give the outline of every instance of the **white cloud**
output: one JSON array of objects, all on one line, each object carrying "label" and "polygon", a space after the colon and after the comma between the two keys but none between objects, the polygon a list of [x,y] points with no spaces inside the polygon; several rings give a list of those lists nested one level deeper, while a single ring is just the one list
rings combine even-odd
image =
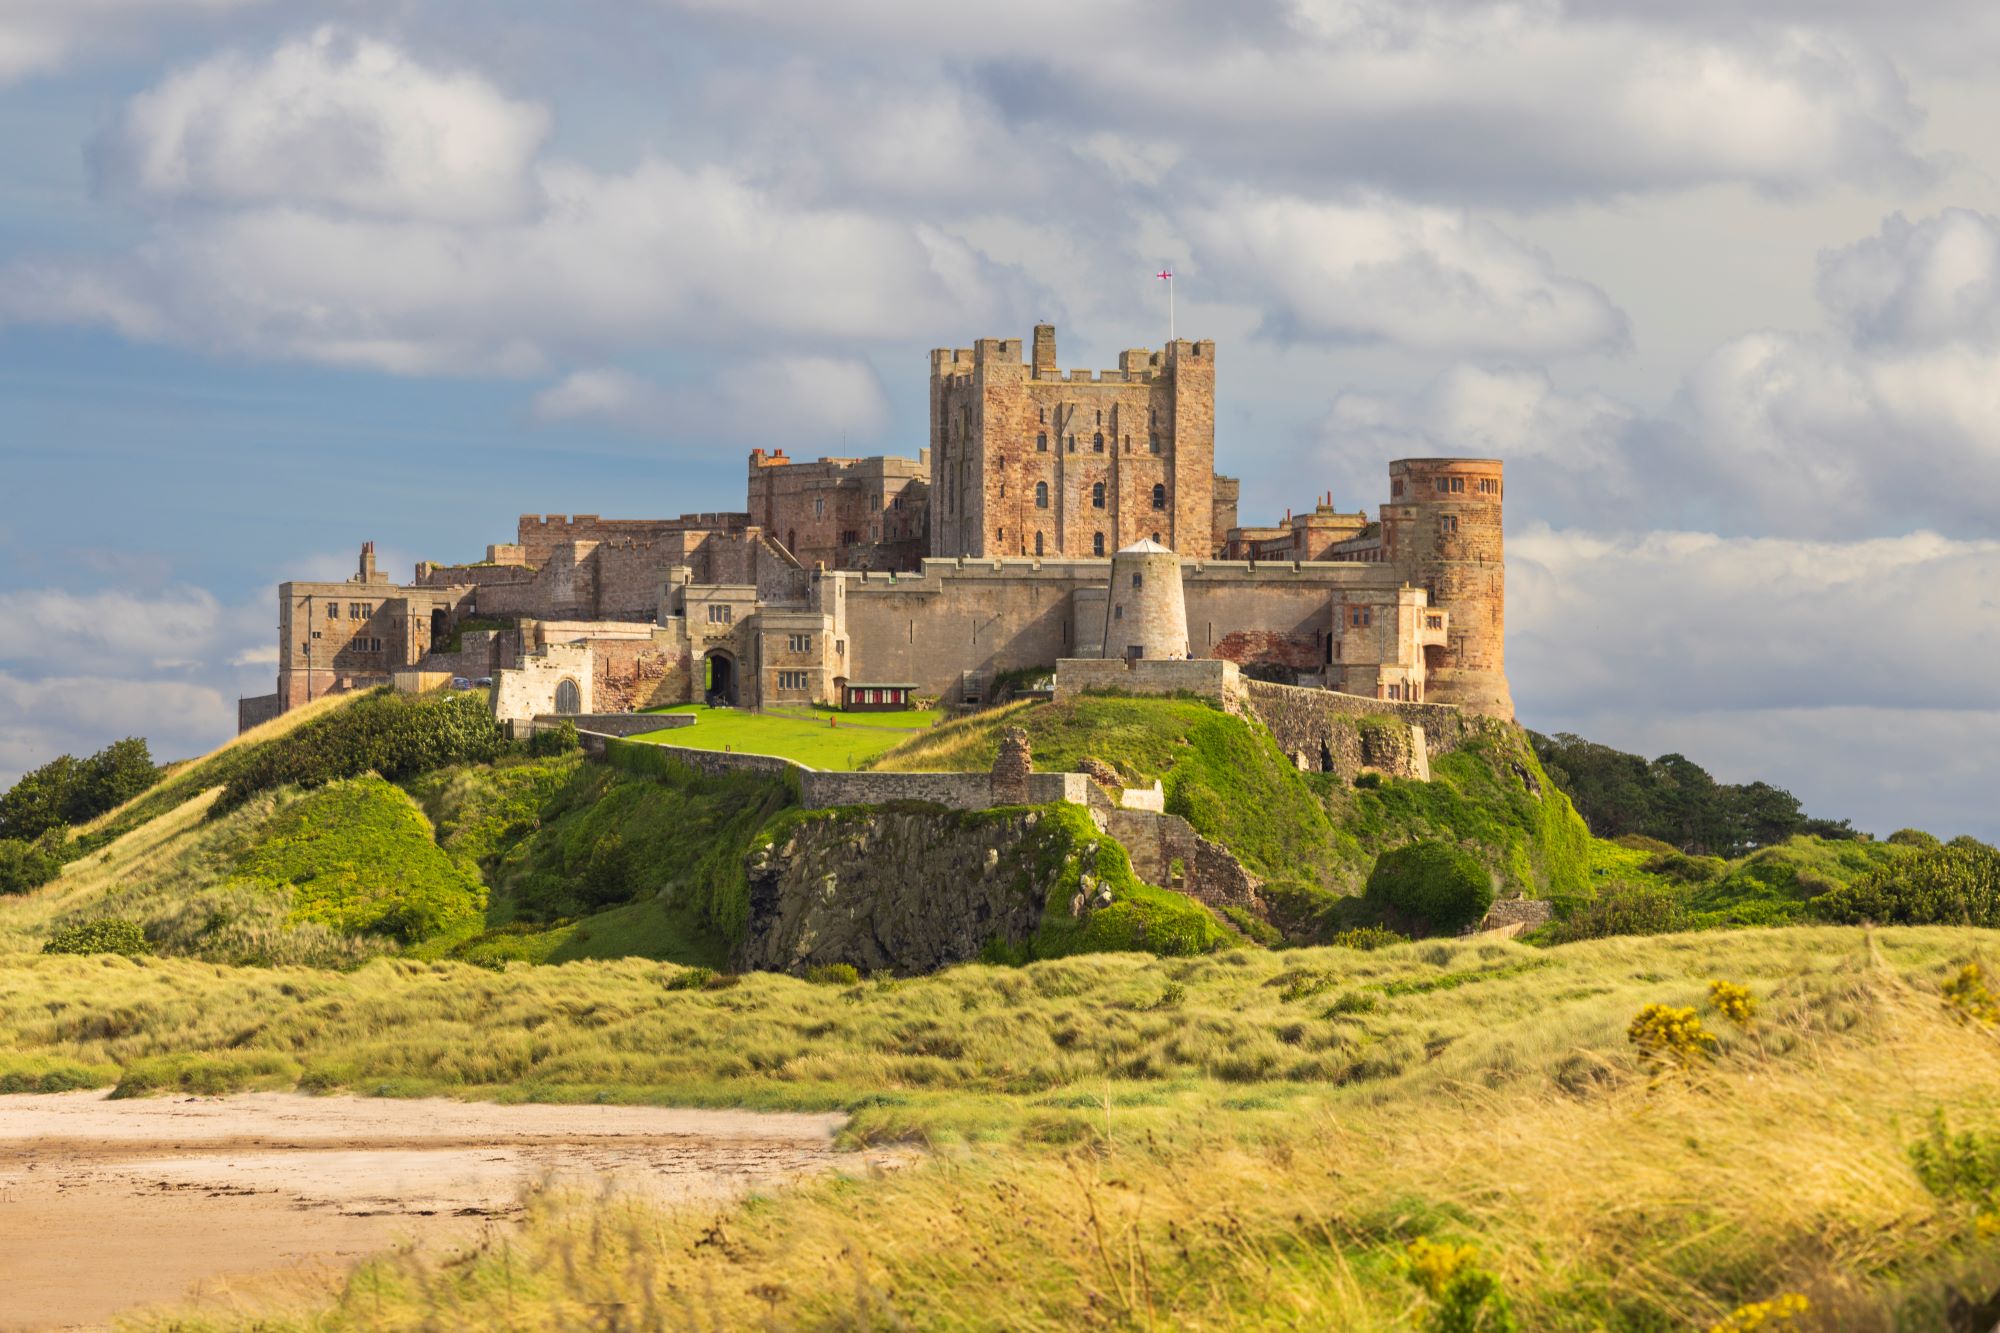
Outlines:
[{"label": "white cloud", "polygon": [[224,610],[212,595],[201,589],[178,587],[145,597],[117,591],[77,594],[50,589],[0,593],[0,661],[93,663],[100,670],[109,665],[144,666],[181,657],[193,646],[206,646],[224,624]]},{"label": "white cloud", "polygon": [[279,357],[405,373],[533,374],[559,355],[612,345],[673,338],[730,339],[773,333],[799,337],[887,337],[1000,320],[1002,279],[968,247],[928,225],[838,208],[790,208],[733,172],[648,160],[619,176],[556,163],[539,170],[543,209],[524,221],[467,229],[432,221],[364,219],[278,206],[168,223],[136,251],[123,257],[22,261],[0,271],[0,321],[104,324],[129,337],[261,357]]},{"label": "white cloud", "polygon": [[1509,537],[1509,670],[1523,714],[1532,726],[1538,714],[1601,713],[1623,707],[1654,717],[1737,709],[1851,707],[2000,711],[2000,677],[1989,668],[2000,647],[2000,540],[1955,541],[1929,533],[1847,542],[1722,537],[1693,531],[1605,535],[1537,526]]},{"label": "white cloud", "polygon": [[479,75],[433,69],[388,43],[324,27],[261,58],[229,52],[182,71],[132,100],[104,146],[104,168],[115,185],[151,199],[235,206],[260,204],[321,205],[378,216],[478,221],[519,215],[533,199],[532,159],[548,129],[549,114],[539,105],[509,99]]},{"label": "white cloud", "polygon": [[1596,286],[1556,271],[1550,257],[1465,211],[1413,206],[1375,195],[1349,203],[1321,203],[1288,196],[1237,192],[1206,208],[1191,211],[1186,220],[1203,280],[1216,289],[1235,282],[1249,288],[1278,332],[1302,338],[1386,343],[1431,352],[1500,352],[1532,356],[1624,349],[1631,339],[1627,319]]},{"label": "white cloud", "polygon": [[973,65],[1015,119],[1082,135],[1112,130],[1175,142],[1220,175],[1365,180],[1401,193],[1542,200],[1734,181],[1780,192],[1926,171],[1910,143],[1922,120],[1890,60],[1836,23],[1681,14],[1682,6],[1573,5],[1467,0],[1297,0],[1216,7],[1191,3],[1034,4],[987,12],[854,0],[802,7],[771,0],[679,0],[675,7],[706,22],[864,60],[888,45],[904,57]]},{"label": "white cloud", "polygon": [[31,74],[56,70],[85,49],[111,47],[131,41],[135,30],[167,19],[216,15],[258,4],[263,0],[0,0],[0,85]]},{"label": "white cloud", "polygon": [[767,358],[724,368],[709,385],[666,387],[613,368],[575,372],[536,396],[533,413],[543,422],[596,421],[630,433],[697,443],[718,438],[734,440],[804,439],[831,442],[849,434],[866,439],[882,431],[888,420],[888,404],[877,377],[866,363],[852,360],[798,356]]},{"label": "white cloud", "polygon": [[1956,207],[1914,223],[1898,212],[1885,220],[1877,235],[1820,256],[1820,298],[1838,324],[1859,344],[1898,347],[1930,345],[1964,339],[1991,340],[2000,335],[2000,218]]}]

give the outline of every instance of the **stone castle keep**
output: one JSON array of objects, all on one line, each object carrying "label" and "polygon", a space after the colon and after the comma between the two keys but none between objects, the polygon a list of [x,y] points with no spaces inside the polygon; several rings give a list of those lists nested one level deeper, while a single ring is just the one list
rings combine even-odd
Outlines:
[{"label": "stone castle keep", "polygon": [[751,451],[744,511],[637,520],[523,515],[513,540],[466,564],[420,563],[406,585],[377,570],[371,542],[348,581],[281,584],[277,692],[241,702],[245,727],[334,690],[492,679],[499,716],[613,712],[702,700],[744,706],[887,702],[891,690],[952,702],[984,702],[999,674],[1082,660],[1232,662],[1248,677],[1386,700],[1441,703],[1511,720],[1504,664],[1503,473],[1495,459],[1404,459],[1389,464],[1389,497],[1373,519],[1321,503],[1270,528],[1237,525],[1237,482],[1214,473],[1215,344],[1189,341],[1121,353],[1117,371],[1059,371],[1053,327],[1038,326],[1027,356],[1017,338],[931,353],[930,446],[917,458],[789,460],[780,449]]}]

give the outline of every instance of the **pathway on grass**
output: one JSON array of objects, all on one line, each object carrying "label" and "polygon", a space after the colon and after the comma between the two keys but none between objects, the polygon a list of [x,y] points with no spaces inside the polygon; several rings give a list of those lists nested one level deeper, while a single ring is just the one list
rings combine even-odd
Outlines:
[{"label": "pathway on grass", "polygon": [[8,1240],[0,1248],[0,1329],[99,1325],[120,1310],[195,1296],[211,1304],[281,1283],[322,1280],[359,1256],[382,1250],[404,1238],[445,1249],[472,1241],[481,1227],[518,1216],[525,1193],[540,1181],[622,1190],[670,1202],[724,1200],[834,1166],[833,1136],[844,1116],[584,1105],[512,1105],[263,1093],[227,1097],[109,1100],[100,1092],[0,1097],[0,1211]]}]

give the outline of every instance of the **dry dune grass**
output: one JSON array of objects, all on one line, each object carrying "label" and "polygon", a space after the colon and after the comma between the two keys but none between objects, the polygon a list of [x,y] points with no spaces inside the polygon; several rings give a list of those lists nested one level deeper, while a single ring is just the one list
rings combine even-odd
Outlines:
[{"label": "dry dune grass", "polygon": [[[394,1259],[360,1270],[338,1302],[261,1325],[336,1328],[602,1327],[613,1309],[625,1327],[1220,1328],[1424,1328],[1434,1312],[1394,1264],[1416,1236],[1466,1243],[1501,1284],[1525,1328],[1704,1328],[1740,1304],[1800,1291],[1812,1304],[1806,1328],[1942,1328],[1947,1287],[1985,1294],[2000,1286],[2000,1255],[1978,1246],[1977,1206],[1932,1196],[1913,1172],[1908,1150],[1940,1112],[1954,1128],[2000,1133],[2000,1041],[1941,1002],[1939,980],[1997,943],[1992,932],[1827,928],[1604,941],[1544,952],[1484,940],[1182,960],[1103,955],[844,988],[759,976],[724,991],[666,990],[675,968],[631,962],[498,971],[394,961],[339,974],[52,958],[0,969],[0,1047],[119,1068],[130,1089],[300,1082],[362,1089],[854,1108],[856,1138],[915,1137],[935,1147],[928,1166],[880,1178],[814,1185],[724,1212],[658,1213],[599,1199],[542,1199],[531,1227],[456,1264]],[[1707,1012],[1721,1049],[1690,1076],[1653,1074],[1627,1048],[1623,1029],[1644,1002],[1699,1006],[1712,976],[1747,983],[1762,1012],[1743,1032]]]}]

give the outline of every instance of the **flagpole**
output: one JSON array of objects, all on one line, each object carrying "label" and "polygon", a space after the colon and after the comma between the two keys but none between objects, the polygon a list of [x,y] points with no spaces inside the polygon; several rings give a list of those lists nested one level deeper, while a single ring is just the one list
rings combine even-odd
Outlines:
[{"label": "flagpole", "polygon": [[1167,284],[1169,300],[1169,343],[1173,341],[1175,337],[1174,306],[1173,299],[1173,272],[1170,267],[1165,267],[1154,275],[1157,279],[1164,280]]}]

